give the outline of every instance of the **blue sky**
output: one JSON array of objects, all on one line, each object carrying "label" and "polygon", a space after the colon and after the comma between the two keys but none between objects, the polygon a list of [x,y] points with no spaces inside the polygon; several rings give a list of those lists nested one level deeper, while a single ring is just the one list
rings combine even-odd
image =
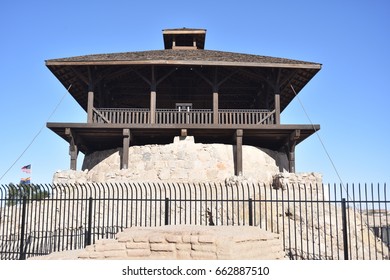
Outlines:
[{"label": "blue sky", "polygon": [[[32,182],[37,183],[50,183],[55,171],[69,169],[68,144],[44,126],[48,122],[86,122],[86,114],[68,94],[66,90],[45,66],[44,60],[88,54],[163,49],[161,29],[183,27],[207,29],[206,48],[210,49],[273,56],[323,63],[323,68],[298,95],[312,122],[321,125],[320,136],[344,183],[390,183],[390,173],[390,112],[388,108],[390,97],[388,82],[390,78],[390,2],[385,0],[308,1],[254,1],[120,1],[116,0],[104,1],[34,1],[2,0],[0,4],[0,32],[1,36],[0,53],[1,64],[0,71],[0,120],[1,124],[0,165],[0,184],[15,183],[28,175],[21,172],[21,166],[32,164]],[[315,171],[323,174],[324,182],[339,183],[339,179],[317,136],[313,136],[297,147],[296,162],[298,172]],[[309,122],[297,99],[282,114],[282,123],[305,124]],[[22,154],[40,130],[39,135],[22,156]],[[53,115],[48,119],[63,96],[63,100]],[[82,164],[80,155],[78,167]]]}]

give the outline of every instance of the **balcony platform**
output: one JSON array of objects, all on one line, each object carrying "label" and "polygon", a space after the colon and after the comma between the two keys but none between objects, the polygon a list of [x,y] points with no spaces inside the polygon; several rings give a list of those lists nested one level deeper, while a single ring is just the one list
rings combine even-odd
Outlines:
[{"label": "balcony platform", "polygon": [[47,123],[47,127],[68,142],[74,141],[79,151],[86,154],[96,151],[121,147],[123,146],[124,130],[129,130],[130,136],[130,145],[161,144],[167,144],[172,143],[175,136],[181,136],[184,132],[190,136],[194,136],[195,142],[200,143],[212,143],[235,144],[237,130],[242,130],[242,144],[247,145],[251,145],[276,150],[280,150],[287,144],[288,144],[293,134],[297,145],[321,128],[319,125],[297,125],[293,124],[277,125],[238,125],[204,124],[200,125],[194,124],[129,124],[95,123]]}]

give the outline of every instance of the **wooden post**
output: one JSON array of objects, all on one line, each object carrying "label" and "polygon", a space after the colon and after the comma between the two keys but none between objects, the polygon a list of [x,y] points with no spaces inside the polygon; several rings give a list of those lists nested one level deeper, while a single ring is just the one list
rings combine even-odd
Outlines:
[{"label": "wooden post", "polygon": [[235,157],[235,175],[237,176],[241,176],[243,173],[243,161],[242,144],[243,130],[241,129],[237,129],[235,135],[236,142]]},{"label": "wooden post", "polygon": [[87,121],[88,123],[92,123],[93,121],[93,115],[94,97],[94,93],[93,91],[89,91],[88,94],[87,112],[88,118],[87,116]]},{"label": "wooden post", "polygon": [[122,154],[121,169],[128,169],[129,157],[130,136],[130,130],[128,129],[123,129],[123,149]]},{"label": "wooden post", "polygon": [[150,124],[154,124],[155,123],[156,115],[156,90],[152,88],[151,92],[150,93]]},{"label": "wooden post", "polygon": [[151,71],[152,71],[151,84],[150,103],[150,124],[154,124],[155,123],[156,115],[156,91],[157,85],[155,77],[155,70],[153,65]]},{"label": "wooden post", "polygon": [[218,118],[219,102],[218,91],[219,90],[215,89],[213,91],[213,124],[217,124],[219,123]]},{"label": "wooden post", "polygon": [[287,155],[289,162],[289,172],[291,173],[295,173],[295,148],[297,140],[300,138],[300,130],[294,130],[291,134],[286,145],[287,147]]},{"label": "wooden post", "polygon": [[275,124],[279,125],[280,123],[280,95],[279,93],[275,93]]},{"label": "wooden post", "polygon": [[291,147],[290,146],[289,157],[289,172],[291,173],[295,173],[295,145]]},{"label": "wooden post", "polygon": [[66,128],[65,131],[65,135],[68,137],[69,141],[69,146],[70,164],[70,169],[73,170],[77,170],[77,164],[78,148],[76,142],[75,137],[72,133],[71,129],[70,128]]}]

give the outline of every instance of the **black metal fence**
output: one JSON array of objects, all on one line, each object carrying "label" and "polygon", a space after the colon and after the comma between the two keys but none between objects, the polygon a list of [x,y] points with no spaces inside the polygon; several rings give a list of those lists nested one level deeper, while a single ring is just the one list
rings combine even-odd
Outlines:
[{"label": "black metal fence", "polygon": [[53,252],[83,248],[101,238],[115,238],[116,234],[126,228],[186,224],[210,226],[228,225],[235,226],[250,225],[280,234],[286,254],[290,259],[389,259],[390,239],[390,216],[386,185],[320,185],[295,185],[273,186],[251,183],[234,182],[232,183],[201,183],[197,184],[161,183],[130,183],[67,185],[0,185],[0,259],[24,259],[34,256],[49,254]]}]

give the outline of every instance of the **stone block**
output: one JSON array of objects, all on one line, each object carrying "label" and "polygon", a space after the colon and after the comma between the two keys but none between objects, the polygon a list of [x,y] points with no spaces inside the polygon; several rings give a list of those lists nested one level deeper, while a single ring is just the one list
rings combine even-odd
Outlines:
[{"label": "stone block", "polygon": [[126,259],[127,255],[127,252],[124,250],[113,250],[111,251],[106,251],[102,254],[104,254],[104,258],[109,258],[122,259]]},{"label": "stone block", "polygon": [[182,238],[183,243],[191,243],[191,235],[183,235]]},{"label": "stone block", "polygon": [[146,235],[136,235],[138,236],[133,236],[133,242],[149,242],[149,237]]},{"label": "stone block", "polygon": [[191,251],[177,251],[176,254],[176,258],[179,260],[188,260],[192,259],[191,255]]},{"label": "stone block", "polygon": [[150,243],[132,242],[127,242],[126,245],[126,249],[149,249],[150,247]]},{"label": "stone block", "polygon": [[217,259],[217,254],[212,252],[195,251],[191,251],[191,258],[195,260],[213,260]]},{"label": "stone block", "polygon": [[86,246],[85,249],[86,251],[90,252],[95,251],[95,245],[88,245],[90,246]]},{"label": "stone block", "polygon": [[149,242],[152,243],[165,243],[166,241],[164,236],[160,234],[158,235],[153,235],[149,237]]},{"label": "stone block", "polygon": [[95,248],[95,252],[104,252],[105,250],[105,246],[100,244],[101,245],[96,244]]},{"label": "stone block", "polygon": [[164,243],[166,244],[160,243],[154,243],[150,244],[150,250],[153,251],[162,251],[167,252],[172,251],[176,251],[176,247],[175,244],[171,243]]},{"label": "stone block", "polygon": [[78,257],[80,259],[89,259],[90,257],[91,252],[85,251],[84,251],[80,253]]},{"label": "stone block", "polygon": [[107,251],[108,251],[125,250],[126,248],[126,247],[125,243],[120,243],[115,240],[117,242],[113,243],[115,242],[104,244],[104,250]]},{"label": "stone block", "polygon": [[102,252],[92,252],[89,254],[89,258],[92,259],[104,259],[104,253]]},{"label": "stone block", "polygon": [[217,248],[215,244],[204,243],[202,244],[192,244],[191,249],[195,251],[210,252],[215,253],[217,250]]},{"label": "stone block", "polygon": [[177,244],[176,245],[176,250],[179,251],[186,251],[190,252],[192,248],[192,245],[189,243],[179,243]]},{"label": "stone block", "polygon": [[128,257],[138,257],[136,258],[145,257],[149,257],[151,255],[151,251],[148,249],[133,249],[131,250],[127,250],[126,253]]},{"label": "stone block", "polygon": [[182,238],[181,235],[166,235],[165,237],[167,242],[172,243],[180,243],[182,242]]},{"label": "stone block", "polygon": [[116,240],[119,242],[132,242],[133,240],[133,239],[132,235],[128,234],[125,233],[125,232],[121,232],[117,234]]},{"label": "stone block", "polygon": [[200,237],[196,235],[192,235],[190,238],[191,245],[192,244],[198,244],[199,242],[198,238]]},{"label": "stone block", "polygon": [[176,259],[176,252],[174,251],[152,251],[150,257],[149,255],[149,259],[160,260],[165,260],[163,259],[169,260]]},{"label": "stone block", "polygon": [[216,239],[216,236],[214,235],[200,235],[198,238],[199,243],[215,243]]}]

